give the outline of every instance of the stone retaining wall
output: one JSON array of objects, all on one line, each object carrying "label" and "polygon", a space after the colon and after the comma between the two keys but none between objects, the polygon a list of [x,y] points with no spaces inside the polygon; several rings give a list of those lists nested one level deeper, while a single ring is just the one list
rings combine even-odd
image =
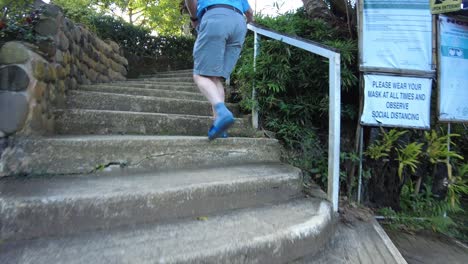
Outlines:
[{"label": "stone retaining wall", "polygon": [[47,5],[39,23],[35,26],[35,30],[39,35],[49,37],[50,41],[43,41],[35,45],[22,42],[8,42],[0,48],[0,138],[10,135],[41,135],[54,133],[54,109],[65,107],[67,90],[74,89],[80,84],[100,83],[125,80],[127,73],[128,62],[119,46],[115,42],[102,40],[82,26],[76,24],[64,17],[60,9],[53,5]]}]

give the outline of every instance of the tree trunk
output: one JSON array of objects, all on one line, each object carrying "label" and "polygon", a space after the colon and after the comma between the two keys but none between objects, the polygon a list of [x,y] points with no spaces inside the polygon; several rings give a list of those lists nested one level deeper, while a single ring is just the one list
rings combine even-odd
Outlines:
[{"label": "tree trunk", "polygon": [[304,4],[304,8],[306,12],[310,17],[323,18],[329,17],[330,15],[329,9],[327,3],[323,0],[302,0],[303,4]]}]

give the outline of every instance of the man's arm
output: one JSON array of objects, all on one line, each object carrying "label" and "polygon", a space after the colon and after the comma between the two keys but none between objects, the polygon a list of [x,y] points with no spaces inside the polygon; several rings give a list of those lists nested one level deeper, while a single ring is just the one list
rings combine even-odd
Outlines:
[{"label": "man's arm", "polygon": [[253,18],[254,13],[252,9],[253,8],[249,8],[245,13],[245,15],[247,19],[247,23],[253,22],[254,20],[254,16]]},{"label": "man's arm", "polygon": [[192,21],[192,26],[196,27],[198,24],[197,12],[198,0],[185,0],[186,5],[190,16]]}]

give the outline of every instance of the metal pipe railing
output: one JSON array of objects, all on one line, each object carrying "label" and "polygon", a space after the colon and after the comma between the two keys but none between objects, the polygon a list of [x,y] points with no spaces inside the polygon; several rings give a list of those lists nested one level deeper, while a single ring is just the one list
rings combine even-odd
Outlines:
[{"label": "metal pipe railing", "polygon": [[[256,70],[256,59],[259,53],[260,47],[260,35],[262,35],[305,50],[329,59],[329,141],[328,172],[328,200],[332,203],[334,212],[338,212],[339,188],[339,175],[340,153],[340,133],[341,129],[340,125],[341,107],[341,77],[340,54],[336,49],[308,40],[294,36],[278,32],[261,26],[257,24],[252,23],[248,25],[248,29],[254,32],[255,36],[254,51],[254,70]],[[252,123],[253,127],[258,128],[258,109],[254,107],[252,114]],[[252,93],[254,101],[256,97],[255,85]]]}]

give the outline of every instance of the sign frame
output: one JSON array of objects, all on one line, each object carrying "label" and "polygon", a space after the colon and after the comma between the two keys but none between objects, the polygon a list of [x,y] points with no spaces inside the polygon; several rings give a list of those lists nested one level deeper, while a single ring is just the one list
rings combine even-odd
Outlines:
[{"label": "sign frame", "polygon": [[[442,40],[441,39],[441,25],[439,21],[440,17],[438,14],[437,21],[437,30],[436,34],[437,44],[437,48],[436,52],[437,56],[437,66],[438,64],[437,71],[437,91],[438,95],[437,100],[437,118],[440,123],[468,123],[468,119],[466,120],[462,119],[446,118],[442,117],[441,113],[442,111],[441,107],[442,99],[441,95],[442,89],[442,85],[441,78],[442,70],[441,55],[440,53]],[[449,15],[445,14],[440,14],[447,17],[451,17]],[[457,18],[455,15],[455,19]],[[464,19],[467,20],[468,22],[468,19]]]},{"label": "sign frame", "polygon": [[[436,64],[437,60],[433,51],[431,54],[432,60],[431,70],[400,69],[383,67],[363,66],[364,54],[364,38],[363,40],[364,32],[364,0],[358,0],[356,1],[358,16],[357,15],[358,33],[358,45],[359,53],[358,57],[359,69],[362,73],[366,74],[377,73],[386,73],[392,75],[401,75],[418,77],[431,78],[435,78],[437,74],[436,68]],[[435,17],[432,15],[432,30],[434,30]],[[433,40],[431,50],[434,51],[436,48],[436,44]],[[431,37],[434,38],[434,36]]]},{"label": "sign frame", "polygon": [[[431,127],[431,100],[433,89],[433,82],[432,78],[423,77],[417,76],[403,76],[393,75],[378,73],[371,73],[363,75],[364,93],[363,97],[364,103],[361,115],[360,116],[360,124],[363,126],[375,126],[388,127],[405,128],[412,129],[429,130]],[[429,87],[427,87],[427,94],[424,94],[426,103],[425,101],[426,112],[423,117],[425,117],[427,121],[427,126],[417,126],[399,123],[400,124],[389,124],[377,122],[373,123],[363,121],[365,114],[370,115],[370,113],[365,113],[366,108],[366,103],[369,103],[370,101],[367,94],[365,94],[367,90],[366,88],[368,84],[366,84],[366,76],[380,76],[386,78],[417,79],[422,79],[429,82]],[[408,103],[418,101],[411,99],[411,100],[407,99]],[[387,100],[394,100],[394,102],[399,103],[401,102],[391,98]],[[399,111],[397,110],[391,110],[391,108],[386,111]],[[395,92],[395,90],[390,90],[387,92]],[[396,89],[394,88],[383,88],[386,89]]]},{"label": "sign frame", "polygon": [[[468,8],[468,1],[466,0],[430,0],[430,6],[432,15],[433,14],[444,14],[452,12],[456,12],[462,10],[464,10]],[[442,1],[442,3],[440,3],[436,6],[436,1]]]}]

